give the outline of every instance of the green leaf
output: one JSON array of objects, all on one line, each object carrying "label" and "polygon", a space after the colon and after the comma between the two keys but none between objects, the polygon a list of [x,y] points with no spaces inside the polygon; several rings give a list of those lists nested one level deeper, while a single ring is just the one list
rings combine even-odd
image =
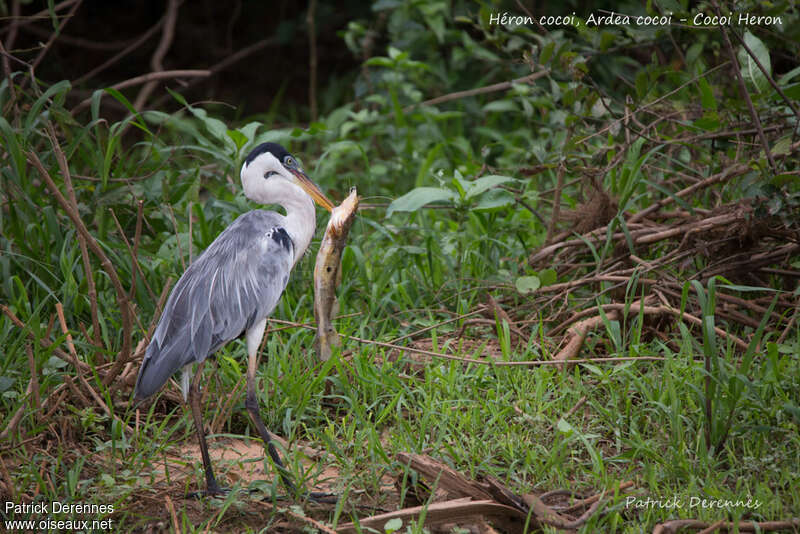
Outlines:
[{"label": "green leaf", "polygon": [[785,136],[777,141],[772,147],[771,152],[775,155],[788,155],[791,153],[791,149],[792,141],[791,136]]},{"label": "green leaf", "polygon": [[541,286],[541,282],[538,276],[523,276],[515,279],[515,286],[517,290],[520,294],[527,294],[533,292]]},{"label": "green leaf", "polygon": [[480,211],[489,210],[507,206],[513,204],[515,200],[513,195],[506,191],[502,190],[493,190],[480,197],[479,202],[472,207],[473,210]]},{"label": "green leaf", "polygon": [[384,525],[384,531],[388,534],[392,533],[399,530],[403,526],[403,522],[401,518],[394,518],[387,521]]},{"label": "green leaf", "polygon": [[547,63],[551,58],[553,54],[555,47],[555,42],[551,41],[546,45],[542,48],[540,55],[539,62],[543,65]]},{"label": "green leaf", "polygon": [[231,140],[228,136],[228,130],[225,124],[221,120],[208,116],[207,112],[204,109],[200,108],[191,107],[190,110],[194,116],[203,122],[206,128],[216,139],[232,146]]},{"label": "green leaf", "polygon": [[129,110],[136,119],[131,123],[148,133],[152,138],[153,133],[148,129],[143,119],[139,113],[134,107],[132,103],[119,91],[113,88],[107,88],[103,90]]},{"label": "green leaf", "polygon": [[574,429],[571,424],[562,418],[560,418],[557,423],[557,427],[558,431],[564,434],[568,435],[573,433]]},{"label": "green leaf", "polygon": [[784,93],[787,98],[794,100],[800,100],[800,83],[796,83],[788,86],[784,89]]},{"label": "green leaf", "polygon": [[[761,71],[753,58],[742,46],[738,53],[738,58],[742,72],[745,77],[758,92],[766,90],[769,86],[766,76]],[[763,42],[750,32],[746,31],[744,35],[744,42],[769,75],[771,75],[771,65],[769,52]]]},{"label": "green leaf", "polygon": [[168,87],[165,87],[165,88],[169,94],[173,96],[174,99],[180,103],[180,104],[189,108],[191,108],[191,107],[186,100],[181,94],[176,92],[172,90]]},{"label": "green leaf", "polygon": [[451,191],[446,189],[431,187],[420,187],[412,190],[392,202],[387,209],[386,216],[387,218],[397,211],[413,212],[426,205],[432,202],[452,202],[457,199],[457,195]]},{"label": "green leaf", "polygon": [[237,129],[243,135],[249,140],[253,139],[257,131],[263,124],[257,121],[254,121],[247,124],[242,127]]},{"label": "green leaf", "polygon": [[241,149],[248,141],[248,138],[244,134],[237,130],[227,130],[227,134],[230,139],[235,143],[237,150]]},{"label": "green leaf", "polygon": [[778,80],[778,84],[782,86],[786,85],[794,78],[800,75],[800,66],[798,66],[788,72],[782,76]]},{"label": "green leaf", "polygon": [[700,78],[698,82],[699,87],[701,95],[701,99],[702,107],[706,110],[717,110],[717,103],[712,90],[711,86],[705,78]]},{"label": "green leaf", "polygon": [[367,60],[364,64],[368,66],[375,66],[379,67],[392,68],[394,65],[393,61],[388,58],[384,57],[374,57]]},{"label": "green leaf", "polygon": [[468,182],[468,185],[466,189],[466,198],[469,199],[482,193],[489,189],[508,182],[515,181],[515,179],[511,177],[498,175],[489,175],[477,179],[472,182]]},{"label": "green leaf", "polygon": [[538,276],[542,286],[548,286],[554,284],[557,280],[557,274],[556,270],[552,268],[548,268],[538,272]]},{"label": "green leaf", "polygon": [[486,104],[483,108],[483,112],[503,112],[518,111],[518,107],[513,100],[499,100]]},{"label": "green leaf", "polygon": [[53,85],[38,98],[31,107],[26,118],[24,136],[29,137],[33,125],[40,117],[40,112],[51,100],[56,101],[59,106],[58,101],[63,101],[63,95],[72,89],[68,81],[64,80]]}]

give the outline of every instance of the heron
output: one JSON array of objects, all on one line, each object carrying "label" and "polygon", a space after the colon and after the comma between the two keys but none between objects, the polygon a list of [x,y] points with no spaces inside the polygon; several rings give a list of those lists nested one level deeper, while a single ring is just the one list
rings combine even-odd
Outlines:
[{"label": "heron", "polygon": [[[203,368],[207,358],[230,341],[244,335],[248,357],[245,405],[250,418],[289,491],[296,491],[288,476],[274,444],[274,438],[261,419],[256,391],[256,371],[258,364],[258,352],[267,321],[287,285],[291,271],[308,247],[315,231],[316,221],[315,202],[332,213],[334,205],[310,179],[296,159],[281,144],[264,143],[255,147],[244,160],[240,176],[245,196],[259,204],[279,204],[286,214],[259,209],[242,214],[215,239],[184,272],[170,294],[141,364],[135,387],[135,401],[140,402],[156,393],[178,369],[183,371],[181,382],[184,400],[190,407],[199,442],[206,479],[206,490],[197,495],[216,495],[225,493],[214,477],[203,426],[200,402],[200,385]],[[191,368],[195,363],[197,367],[192,378]]]}]

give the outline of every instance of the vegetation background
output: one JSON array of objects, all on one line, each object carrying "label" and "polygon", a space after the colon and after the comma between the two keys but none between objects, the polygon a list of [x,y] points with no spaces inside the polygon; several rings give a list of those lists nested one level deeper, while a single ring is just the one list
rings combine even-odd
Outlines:
[{"label": "vegetation background", "polygon": [[[519,497],[524,522],[487,519],[501,530],[628,532],[712,528],[800,529],[800,327],[798,323],[800,264],[800,63],[800,12],[794,2],[652,0],[617,4],[617,14],[671,18],[669,24],[585,23],[590,16],[608,16],[606,4],[569,0],[553,6],[530,2],[409,1],[343,2],[90,1],[32,2],[0,1],[3,81],[0,85],[0,476],[3,501],[113,504],[113,514],[40,514],[1,509],[2,520],[113,519],[115,531],[269,531],[273,530],[492,531],[481,513],[457,522],[446,514],[457,491],[408,467],[408,457],[443,462],[480,488],[492,480]],[[363,203],[344,255],[338,328],[345,337],[341,354],[323,365],[313,358],[312,275],[317,239],[299,264],[264,339],[260,376],[264,422],[287,441],[282,451],[295,478],[343,496],[334,508],[256,498],[244,492],[198,502],[184,496],[204,483],[193,432],[174,383],[139,412],[130,404],[138,363],[172,281],[236,216],[255,207],[241,193],[237,172],[249,149],[263,141],[281,142],[302,160],[311,177],[338,202],[356,185]],[[220,349],[215,372],[207,372],[205,411],[217,469],[227,485],[270,495],[281,490],[244,415],[242,342]],[[682,501],[682,507],[636,506],[629,498]],[[692,24],[698,14],[732,16],[730,24]],[[731,502],[717,507],[689,506],[693,498]],[[739,14],[764,17],[755,24],[739,24]],[[568,24],[541,22],[541,16],[568,17]],[[370,515],[395,511],[399,515],[370,523]],[[559,517],[541,515],[531,495]],[[423,514],[401,513],[419,504]]]}]

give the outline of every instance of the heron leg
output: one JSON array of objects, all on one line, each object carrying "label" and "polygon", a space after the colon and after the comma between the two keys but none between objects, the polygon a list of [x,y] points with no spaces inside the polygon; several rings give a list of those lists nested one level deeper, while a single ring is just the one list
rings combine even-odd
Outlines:
[{"label": "heron leg", "polygon": [[188,398],[199,442],[206,478],[206,490],[205,495],[225,494],[224,490],[219,486],[214,476],[207,445],[202,418],[201,405],[201,397],[199,385],[205,360],[197,365],[198,366],[190,386]]},{"label": "heron leg", "polygon": [[266,427],[261,418],[259,406],[255,388],[256,376],[255,376],[258,363],[258,354],[257,350],[249,354],[247,376],[246,380],[247,384],[247,388],[245,405],[249,415],[265,445],[266,450],[272,459],[278,470],[282,481],[291,494],[296,494],[296,487],[290,479],[283,463],[274,444],[273,436]]}]

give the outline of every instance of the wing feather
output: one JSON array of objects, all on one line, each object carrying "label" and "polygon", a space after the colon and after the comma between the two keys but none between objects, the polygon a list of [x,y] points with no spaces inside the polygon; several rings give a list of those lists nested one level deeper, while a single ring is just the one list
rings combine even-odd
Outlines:
[{"label": "wing feather", "polygon": [[158,391],[174,372],[188,364],[202,361],[227,342],[237,337],[250,327],[271,314],[286,286],[294,260],[294,247],[282,226],[284,217],[274,212],[255,210],[239,216],[187,269],[172,291],[145,355],[137,380],[136,398],[145,398]]}]

